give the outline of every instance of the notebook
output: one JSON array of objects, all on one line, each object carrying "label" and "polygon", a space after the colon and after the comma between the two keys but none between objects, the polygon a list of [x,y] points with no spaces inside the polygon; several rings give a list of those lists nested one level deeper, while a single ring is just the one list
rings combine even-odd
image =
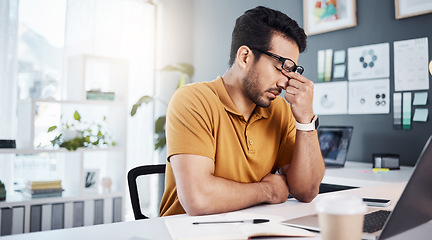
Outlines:
[{"label": "notebook", "polygon": [[[432,194],[431,190],[432,182],[432,136],[430,136],[423,150],[420,155],[413,172],[399,200],[387,220],[382,230],[371,233],[363,233],[363,239],[386,239],[406,231],[429,221],[432,220],[432,209],[431,205],[432,201]],[[284,221],[282,223],[289,226],[294,226],[306,229],[319,231],[317,214]]]},{"label": "notebook", "polygon": [[[207,239],[216,240],[225,240],[242,239],[246,240],[252,237],[274,236],[307,237],[314,237],[315,234],[306,230],[282,225],[279,223],[283,221],[283,217],[258,214],[231,212],[233,213],[190,217],[186,218],[180,217],[167,217],[164,222],[172,239],[175,240],[203,240]],[[256,224],[248,223],[226,223],[226,221],[239,221],[256,218],[269,220],[265,223]]]},{"label": "notebook", "polygon": [[326,166],[344,167],[347,158],[348,150],[352,135],[353,130],[353,126],[320,126],[318,129],[318,136],[322,155]]}]

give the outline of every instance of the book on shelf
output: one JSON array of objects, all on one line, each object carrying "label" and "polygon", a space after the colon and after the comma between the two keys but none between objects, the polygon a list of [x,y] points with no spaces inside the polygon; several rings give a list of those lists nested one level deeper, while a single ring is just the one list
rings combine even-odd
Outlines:
[{"label": "book on shelf", "polygon": [[22,190],[23,196],[33,198],[58,197],[62,196],[64,190],[62,187],[61,180],[34,181],[30,180],[28,181],[27,182],[26,187]]},{"label": "book on shelf", "polygon": [[38,181],[28,180],[26,185],[26,189],[35,190],[54,189],[62,188],[61,181],[62,180],[54,180]]},{"label": "book on shelf", "polygon": [[[164,222],[173,240],[195,240],[216,239],[220,240],[229,239],[249,239],[252,237],[262,237],[266,236],[279,237],[315,237],[315,234],[303,229],[285,226],[280,223],[284,220],[282,217],[276,216],[256,214],[240,213],[230,213],[223,215],[222,214],[194,217],[178,217],[166,218]],[[251,219],[264,219],[269,220],[268,222],[256,224],[250,223],[235,223],[232,221],[243,221]]]},{"label": "book on shelf", "polygon": [[115,93],[113,92],[105,92],[94,90],[89,90],[91,91],[87,91],[87,99],[90,100],[103,100],[114,101],[115,97]]},{"label": "book on shelf", "polygon": [[24,189],[22,192],[24,197],[36,198],[55,197],[61,197],[64,190],[65,189],[56,189],[40,190],[42,191]]}]

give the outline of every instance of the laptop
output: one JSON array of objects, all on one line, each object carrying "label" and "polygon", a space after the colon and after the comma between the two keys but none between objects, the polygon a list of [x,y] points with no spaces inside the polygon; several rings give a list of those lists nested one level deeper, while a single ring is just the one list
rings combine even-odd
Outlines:
[{"label": "laptop", "polygon": [[337,167],[344,167],[347,158],[348,150],[352,135],[353,130],[353,126],[320,126],[317,131],[320,146],[322,155],[326,166]]},{"label": "laptop", "polygon": [[[386,239],[411,229],[429,221],[432,220],[432,193],[431,189],[432,183],[432,137],[431,135],[425,145],[425,146],[418,159],[413,172],[399,200],[387,219],[382,230],[371,233],[363,233],[363,239]],[[315,231],[319,231],[317,214],[284,221],[281,223],[291,226],[298,227]]]}]

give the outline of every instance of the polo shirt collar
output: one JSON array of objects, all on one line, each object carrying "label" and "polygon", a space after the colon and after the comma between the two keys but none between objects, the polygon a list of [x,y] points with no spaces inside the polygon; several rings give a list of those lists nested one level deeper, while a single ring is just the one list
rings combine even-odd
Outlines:
[{"label": "polo shirt collar", "polygon": [[[226,89],[221,76],[218,76],[216,80],[214,82],[214,86],[215,90],[226,110],[227,111],[233,114],[240,116],[242,116],[242,115],[237,109],[234,103],[226,90]],[[270,116],[270,112],[268,108],[264,108],[257,106],[256,107],[253,114],[258,114],[258,115],[263,117],[264,118],[269,118]]]}]

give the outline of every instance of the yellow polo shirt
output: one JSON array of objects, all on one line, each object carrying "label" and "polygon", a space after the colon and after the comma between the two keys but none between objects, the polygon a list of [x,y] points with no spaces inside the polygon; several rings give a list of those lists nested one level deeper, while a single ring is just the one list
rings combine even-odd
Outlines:
[{"label": "yellow polo shirt", "polygon": [[277,171],[281,167],[290,163],[294,147],[296,131],[293,116],[289,105],[282,97],[277,97],[268,108],[256,107],[247,123],[237,109],[226,90],[220,76],[215,81],[196,83],[184,86],[177,90],[172,96],[168,106],[166,127],[167,145],[167,164],[165,182],[165,191],[161,202],[160,213],[163,216],[186,213],[178,199],[174,177],[169,160],[170,156],[178,154],[191,154],[204,156],[213,159],[215,163],[215,175],[224,178],[243,183],[259,182],[266,174]]}]

